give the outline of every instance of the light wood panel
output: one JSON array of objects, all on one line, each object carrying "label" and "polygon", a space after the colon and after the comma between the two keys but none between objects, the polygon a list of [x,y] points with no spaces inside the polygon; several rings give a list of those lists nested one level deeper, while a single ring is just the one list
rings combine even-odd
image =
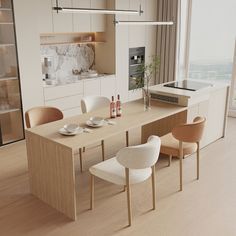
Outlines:
[{"label": "light wood panel", "polygon": [[172,128],[181,123],[185,123],[187,120],[187,111],[182,111],[182,112],[172,115],[157,121],[155,121],[142,127],[142,143],[145,143],[150,135],[153,135],[162,136],[170,132],[171,132]]},{"label": "light wood panel", "polygon": [[74,163],[73,154],[71,149],[61,145],[53,142],[42,137],[26,131],[26,141],[28,162],[30,181],[30,187],[31,193],[69,217],[75,220],[76,218],[76,207],[75,180]]}]

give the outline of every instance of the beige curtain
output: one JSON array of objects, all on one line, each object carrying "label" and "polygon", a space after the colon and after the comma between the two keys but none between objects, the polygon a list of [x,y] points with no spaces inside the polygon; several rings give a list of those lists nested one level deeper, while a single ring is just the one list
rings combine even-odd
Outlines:
[{"label": "beige curtain", "polygon": [[156,84],[158,84],[175,80],[176,61],[177,53],[177,43],[178,39],[177,35],[178,19],[178,6],[179,0],[157,0],[158,21],[174,21],[174,25],[170,26],[157,26],[157,55],[160,59],[160,67],[158,72],[156,75]]}]

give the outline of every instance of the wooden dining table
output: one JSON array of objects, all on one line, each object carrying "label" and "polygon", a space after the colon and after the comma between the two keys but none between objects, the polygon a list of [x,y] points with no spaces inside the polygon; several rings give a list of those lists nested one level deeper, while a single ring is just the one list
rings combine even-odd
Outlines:
[{"label": "wooden dining table", "polygon": [[66,124],[77,124],[82,127],[86,128],[86,121],[93,116],[97,116],[105,118],[109,118],[109,108],[102,108],[90,113],[79,115],[31,128],[26,130],[26,141],[30,186],[30,190],[33,195],[73,220],[77,219],[76,205],[80,203],[76,199],[75,167],[76,156],[82,148],[88,146],[97,142],[130,130],[136,128],[141,128],[142,143],[146,142],[148,136],[152,134],[161,136],[167,133],[178,123],[187,121],[187,107],[182,107],[174,105],[152,101],[150,110],[144,111],[143,99],[130,102],[124,103],[122,107],[122,116],[114,119],[115,125],[105,125],[99,128],[93,128],[91,133],[84,132],[74,136],[63,136],[58,131]]}]

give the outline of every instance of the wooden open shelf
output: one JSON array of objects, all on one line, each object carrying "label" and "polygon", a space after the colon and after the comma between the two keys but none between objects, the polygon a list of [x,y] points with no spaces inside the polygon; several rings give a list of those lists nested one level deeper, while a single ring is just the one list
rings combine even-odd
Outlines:
[{"label": "wooden open shelf", "polygon": [[0,11],[12,11],[12,9],[10,8],[2,8],[1,6]]},{"label": "wooden open shelf", "polygon": [[15,77],[11,76],[13,77],[0,77],[0,82],[5,81],[13,80],[17,80],[18,78],[19,77]]},{"label": "wooden open shelf", "polygon": [[13,25],[15,23],[11,22],[0,22],[0,25]]},{"label": "wooden open shelf", "polygon": [[15,44],[0,44],[0,47],[4,47],[15,46]]},{"label": "wooden open shelf", "polygon": [[20,110],[19,108],[10,108],[12,109],[1,110],[0,108],[0,115],[9,113],[17,111],[21,111]]}]

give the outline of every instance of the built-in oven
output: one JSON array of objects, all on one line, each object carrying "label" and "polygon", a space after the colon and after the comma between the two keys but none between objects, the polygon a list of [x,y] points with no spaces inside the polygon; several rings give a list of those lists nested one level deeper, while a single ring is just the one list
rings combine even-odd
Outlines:
[{"label": "built-in oven", "polygon": [[130,48],[129,51],[129,90],[133,90],[138,88],[142,88],[144,85],[144,73],[142,69],[142,67],[145,63],[145,47],[138,47],[136,48]]}]

